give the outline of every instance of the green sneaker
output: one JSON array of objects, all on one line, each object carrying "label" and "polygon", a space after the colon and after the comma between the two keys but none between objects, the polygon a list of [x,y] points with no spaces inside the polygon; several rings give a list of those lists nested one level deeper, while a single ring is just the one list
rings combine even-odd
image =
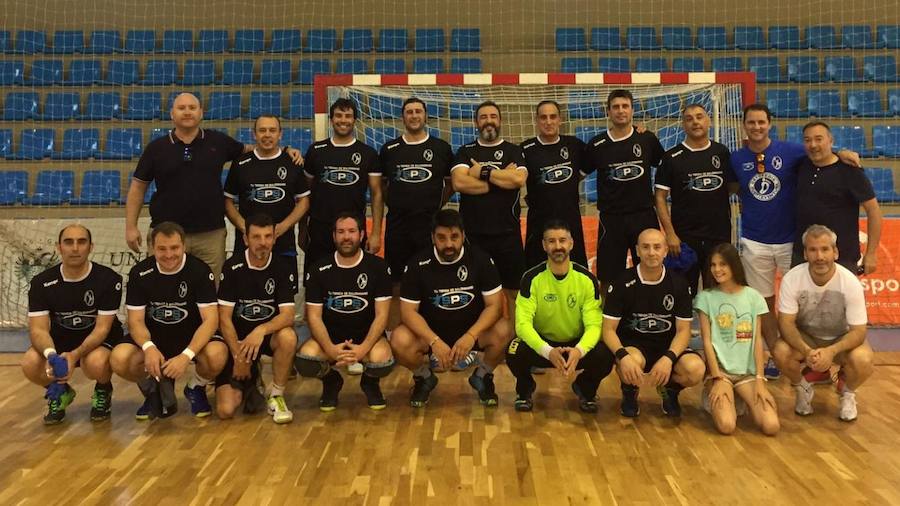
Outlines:
[{"label": "green sneaker", "polygon": [[92,396],[92,405],[90,415],[90,419],[93,421],[103,421],[110,418],[111,410],[112,384],[102,385],[98,383],[95,386]]},{"label": "green sneaker", "polygon": [[287,407],[285,399],[282,395],[277,395],[268,397],[267,402],[267,413],[273,417],[273,421],[277,424],[283,424],[290,423],[293,419],[293,414]]},{"label": "green sneaker", "polygon": [[66,384],[65,391],[56,398],[47,395],[48,403],[48,411],[43,420],[45,425],[53,425],[61,423],[65,418],[66,414],[65,410],[73,401],[76,396],[76,391]]}]

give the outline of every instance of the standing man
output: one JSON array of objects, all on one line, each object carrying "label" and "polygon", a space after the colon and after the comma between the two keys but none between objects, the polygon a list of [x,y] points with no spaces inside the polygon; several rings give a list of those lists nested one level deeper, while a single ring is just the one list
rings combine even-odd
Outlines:
[{"label": "standing man", "polygon": [[531,371],[532,367],[554,367],[569,378],[578,370],[584,370],[572,384],[572,389],[578,398],[580,411],[592,413],[597,411],[596,392],[603,378],[609,374],[615,361],[613,355],[605,345],[599,344],[602,318],[599,282],[586,267],[570,261],[569,257],[574,242],[567,223],[561,220],[548,220],[543,235],[543,246],[547,256],[546,262],[534,267],[525,273],[516,303],[516,337],[507,350],[507,364],[517,380],[515,410],[520,411],[531,411],[533,407],[532,394],[536,387]]},{"label": "standing man", "polygon": [[[183,375],[192,361],[196,361],[196,368],[184,389],[184,395],[189,400],[193,416],[206,417],[212,412],[206,393],[206,386],[219,374],[226,364],[228,349],[219,336],[213,336],[218,326],[217,300],[213,274],[207,264],[192,255],[185,253],[185,232],[177,223],[163,222],[154,227],[150,234],[150,245],[154,255],[136,264],[129,273],[126,295],[126,305],[128,312],[128,329],[133,342],[126,342],[115,347],[109,358],[113,371],[126,380],[137,383],[147,380],[148,375],[158,382],[165,378],[174,381]],[[138,420],[146,420],[150,417],[151,405],[149,397],[135,415]]]},{"label": "standing man", "polygon": [[561,114],[559,104],[552,100],[544,100],[537,105],[535,121],[539,136],[524,141],[521,145],[528,171],[526,200],[528,207],[525,247],[526,266],[530,268],[547,261],[542,238],[545,223],[551,220],[563,220],[567,224],[573,239],[571,260],[584,267],[588,267],[582,227],[579,188],[580,177],[587,169],[584,163],[584,144],[574,136],[560,135]]},{"label": "standing man", "polygon": [[[282,131],[280,120],[273,115],[262,115],[256,119],[254,126],[256,145],[252,152],[243,154],[233,162],[224,186],[225,214],[235,227],[235,238],[233,255],[243,259],[246,232],[245,219],[259,213],[269,215],[275,224],[275,243],[273,249],[277,260],[291,266],[290,277],[296,293],[297,287],[297,256],[295,233],[296,223],[304,217],[309,207],[309,190],[306,179],[299,168],[293,164],[289,156],[280,146]],[[238,208],[234,206],[237,198]]]},{"label": "standing man", "polygon": [[607,113],[611,122],[610,128],[591,139],[586,148],[587,168],[585,175],[597,170],[598,235],[597,240],[596,272],[604,290],[626,270],[626,254],[630,250],[633,264],[639,262],[639,256],[635,248],[638,236],[644,229],[659,227],[655,209],[651,179],[651,168],[659,165],[664,152],[660,142],[652,132],[647,131],[640,133],[633,127],[633,96],[629,90],[620,89],[611,91],[607,99]]},{"label": "standing man", "polygon": [[645,374],[649,374],[651,382],[662,397],[662,410],[667,416],[676,417],[682,415],[678,397],[682,389],[698,384],[704,378],[705,366],[699,355],[688,347],[692,317],[692,299],[686,280],[678,274],[668,272],[662,262],[668,253],[665,235],[657,229],[647,229],[639,235],[637,247],[640,263],[624,272],[609,288],[604,306],[602,338],[609,349],[613,351],[618,364],[617,371],[621,380],[622,395],[621,414],[627,417],[639,416],[638,392]]},{"label": "standing man", "polygon": [[411,407],[424,407],[438,381],[430,366],[429,353],[433,354],[442,369],[447,369],[477,347],[484,351],[484,357],[469,379],[469,383],[477,391],[481,403],[486,406],[496,406],[498,401],[493,382],[493,369],[502,362],[510,337],[509,321],[502,317],[503,299],[500,280],[494,262],[475,245],[465,244],[466,234],[461,215],[453,209],[443,209],[434,216],[432,228],[433,247],[414,256],[407,265],[401,288],[402,323],[391,334],[391,345],[399,363],[413,372],[414,385],[410,400]]},{"label": "standing man", "polygon": [[246,248],[243,253],[233,255],[226,261],[218,291],[219,328],[230,352],[228,363],[216,379],[216,400],[218,416],[223,419],[230,418],[243,400],[243,387],[256,388],[260,372],[258,358],[263,354],[272,357],[273,381],[267,397],[267,409],[276,424],[289,423],[293,417],[285,402],[284,392],[291,370],[298,339],[293,327],[294,313],[294,272],[277,260],[273,248],[277,226],[268,214],[249,215],[244,221]]},{"label": "standing man", "polygon": [[[797,238],[812,224],[820,224],[828,227],[837,234],[838,263],[854,274],[870,274],[877,269],[876,253],[880,242],[882,223],[882,214],[871,183],[863,171],[854,170],[839,159],[832,151],[833,139],[828,125],[818,120],[807,124],[803,130],[805,151],[808,157],[798,171],[797,214]],[[859,231],[859,209],[861,205],[866,210],[868,242],[860,264]],[[804,250],[802,241],[794,241],[794,265],[801,263]]]},{"label": "standing man", "polygon": [[[151,182],[156,181],[156,191],[150,202],[151,229],[160,223],[168,221],[177,223],[186,231],[185,244],[186,252],[198,257],[209,265],[216,277],[220,274],[225,257],[224,203],[221,195],[222,189],[221,176],[224,164],[253,149],[219,132],[200,128],[203,110],[197,97],[189,93],[182,93],[174,99],[170,115],[175,126],[168,134],[149,143],[143,151],[131,182],[126,201],[126,240],[130,249],[138,253],[142,244],[141,233],[138,229],[138,220],[146,192]],[[298,151],[287,149],[297,165],[303,162]]]},{"label": "standing man", "polygon": [[321,411],[328,412],[336,409],[343,380],[340,374],[334,367],[359,363],[365,365],[360,386],[366,396],[369,407],[374,410],[385,409],[386,403],[379,386],[380,379],[390,374],[394,364],[391,348],[385,337],[391,294],[390,278],[386,264],[382,259],[362,249],[364,230],[363,217],[342,211],[336,218],[333,225],[334,254],[313,263],[306,275],[306,316],[312,338],[302,345],[295,360],[296,368],[302,376],[322,379],[323,390],[319,405]]},{"label": "standing man", "polygon": [[[30,381],[47,389],[48,411],[43,420],[48,426],[64,421],[67,406],[73,401],[76,393],[68,383],[74,369],[80,365],[86,377],[95,381],[90,417],[92,421],[101,421],[110,418],[112,388],[109,361],[110,350],[123,339],[122,326],[116,315],[121,302],[122,278],[112,270],[89,259],[93,246],[91,232],[84,225],[73,224],[65,227],[59,233],[57,249],[62,262],[33,277],[28,294],[29,306],[28,312],[31,346],[24,354],[21,365],[25,377]],[[65,372],[58,376],[54,372]]]},{"label": "standing man", "polygon": [[[655,199],[658,216],[664,230],[670,255],[679,257],[682,243],[686,244],[696,253],[697,261],[685,272],[692,294],[696,294],[701,270],[706,265],[709,253],[716,244],[731,242],[731,221],[728,183],[733,183],[734,174],[730,166],[730,153],[727,147],[709,139],[710,119],[704,107],[698,104],[689,104],[682,110],[682,126],[686,135],[685,141],[666,152],[655,178]],[[671,195],[671,214],[667,201]]]}]

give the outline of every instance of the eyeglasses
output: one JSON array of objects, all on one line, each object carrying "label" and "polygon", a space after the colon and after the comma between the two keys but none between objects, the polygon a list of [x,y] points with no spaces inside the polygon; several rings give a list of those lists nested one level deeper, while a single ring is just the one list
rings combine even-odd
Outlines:
[{"label": "eyeglasses", "polygon": [[757,165],[756,164],[757,171],[760,175],[761,174],[765,172],[765,154],[763,153],[759,153],[756,155],[756,159]]},{"label": "eyeglasses", "polygon": [[185,146],[184,150],[183,159],[184,162],[192,162],[193,158],[193,156],[192,151],[190,146]]}]

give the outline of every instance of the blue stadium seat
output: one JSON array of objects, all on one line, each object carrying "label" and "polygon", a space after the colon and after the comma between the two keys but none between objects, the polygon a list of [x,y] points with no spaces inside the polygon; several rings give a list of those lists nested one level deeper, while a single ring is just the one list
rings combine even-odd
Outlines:
[{"label": "blue stadium seat", "polygon": [[863,75],[866,80],[874,82],[896,82],[898,76],[897,72],[896,59],[894,55],[879,55],[877,56],[865,56],[863,62]]},{"label": "blue stadium seat", "polygon": [[265,48],[265,32],[261,29],[241,29],[235,31],[235,38],[234,45],[230,50],[234,53],[256,53],[263,52]]},{"label": "blue stadium seat", "polygon": [[696,48],[692,39],[691,32],[689,27],[680,27],[664,26],[662,29],[662,48],[673,50],[684,50],[693,49]]},{"label": "blue stadium seat", "polygon": [[55,130],[51,128],[44,129],[23,129],[20,133],[20,139],[17,149],[13,152],[7,155],[7,159],[16,160],[39,160],[44,158],[48,158],[53,154],[55,143]]},{"label": "blue stadium seat", "polygon": [[228,31],[221,29],[208,29],[206,30],[200,30],[198,38],[196,52],[199,53],[208,53],[215,54],[224,53],[228,46]]},{"label": "blue stadium seat", "polygon": [[429,74],[444,73],[444,62],[442,58],[415,58],[413,62],[413,73],[420,74]]},{"label": "blue stadium seat", "polygon": [[743,70],[743,62],[741,57],[719,57],[711,59],[711,67],[713,72],[737,72]]},{"label": "blue stadium seat", "polygon": [[38,206],[58,205],[67,203],[73,198],[74,180],[74,172],[71,170],[42,170],[37,175],[34,193],[26,201],[28,204]]},{"label": "blue stadium seat", "polygon": [[296,148],[305,153],[308,148],[312,143],[312,130],[309,128],[302,128],[293,127],[283,129],[282,145],[289,146],[293,148]]},{"label": "blue stadium seat", "polygon": [[307,43],[302,51],[309,53],[327,53],[334,52],[337,48],[337,31],[334,29],[310,29],[307,33]]},{"label": "blue stadium seat", "polygon": [[672,72],[704,72],[704,63],[702,58],[698,57],[677,57],[673,59]]},{"label": "blue stadium seat", "polygon": [[766,94],[766,103],[773,115],[777,118],[793,118],[801,116],[799,91],[795,89],[769,89]]},{"label": "blue stadium seat", "polygon": [[330,62],[327,60],[317,60],[301,59],[299,63],[298,84],[313,84],[315,75],[330,73]]},{"label": "blue stadium seat", "polygon": [[[148,141],[148,143],[158,138],[167,136],[170,131],[169,128],[156,127],[151,129]],[[129,178],[130,180],[130,175]]]},{"label": "blue stadium seat", "polygon": [[414,50],[417,52],[443,52],[445,49],[445,39],[444,30],[440,28],[417,28],[415,31],[415,39]]},{"label": "blue stadium seat", "polygon": [[245,144],[255,144],[255,140],[252,127],[241,127],[236,130],[234,138],[239,142]]},{"label": "blue stadium seat", "polygon": [[146,54],[154,52],[156,47],[156,38],[154,30],[129,30],[126,34],[124,52],[134,54]]},{"label": "blue stadium seat", "polygon": [[851,56],[825,56],[825,80],[832,82],[857,82],[862,80],[856,68],[855,59]]},{"label": "blue stadium seat", "polygon": [[451,30],[450,41],[450,52],[478,52],[481,50],[480,37],[480,28],[455,28]]},{"label": "blue stadium seat", "polygon": [[268,51],[274,53],[292,53],[301,51],[301,34],[300,30],[294,29],[274,29],[272,33],[270,44]]},{"label": "blue stadium seat", "polygon": [[232,60],[230,59],[223,62],[223,71],[221,84],[226,85],[248,85],[252,83],[254,75],[253,72],[253,60],[249,59]]},{"label": "blue stadium seat", "polygon": [[787,67],[788,80],[792,82],[808,83],[821,82],[821,75],[819,67],[818,57],[814,56],[788,56]]},{"label": "blue stadium seat", "polygon": [[650,97],[645,101],[644,108],[646,115],[652,118],[678,118],[681,114],[681,103],[678,95],[662,95]]},{"label": "blue stadium seat", "polygon": [[864,128],[859,126],[835,125],[831,127],[831,131],[834,142],[834,150],[847,149],[857,152],[862,156],[871,156],[873,150],[869,150],[866,145]]},{"label": "blue stadium seat", "polygon": [[888,98],[888,110],[891,115],[896,116],[900,116],[900,88],[894,88],[888,90],[887,94]]},{"label": "blue stadium seat", "polygon": [[206,85],[213,84],[215,80],[215,64],[213,60],[192,60],[190,59],[185,61],[183,76],[177,82],[182,85]]},{"label": "blue stadium seat", "polygon": [[665,126],[660,128],[657,134],[659,140],[665,150],[669,150],[685,140],[685,134],[683,130],[680,126]]},{"label": "blue stadium seat", "polygon": [[178,70],[177,60],[149,60],[144,72],[144,77],[140,82],[141,84],[158,86],[175,84]]},{"label": "blue stadium seat", "polygon": [[77,118],[80,112],[80,93],[74,92],[64,92],[60,93],[50,93],[46,95],[41,119],[46,120],[64,121]]},{"label": "blue stadium seat", "polygon": [[69,67],[68,77],[64,80],[64,84],[76,86],[84,86],[101,83],[102,79],[102,65],[100,60],[72,60]]},{"label": "blue stadium seat", "polygon": [[106,77],[103,84],[127,86],[135,84],[138,80],[139,65],[137,60],[110,60],[108,63]]},{"label": "blue stadium seat", "polygon": [[128,120],[146,120],[161,118],[161,97],[159,92],[129,92],[127,99],[127,106],[122,114],[122,118]]},{"label": "blue stadium seat", "polygon": [[756,81],[760,83],[776,83],[784,81],[781,74],[778,58],[774,56],[754,56],[748,58],[748,70],[756,73]]},{"label": "blue stadium seat", "polygon": [[402,74],[406,72],[405,61],[399,58],[395,59],[384,59],[380,58],[375,60],[374,71],[377,74]]},{"label": "blue stadium seat", "polygon": [[482,60],[479,58],[454,58],[451,59],[450,73],[482,73]]},{"label": "blue stadium seat", "polygon": [[28,181],[28,175],[26,171],[22,170],[11,171],[4,170],[0,172],[0,205],[12,205],[21,204],[26,201]]},{"label": "blue stadium seat", "polygon": [[395,127],[365,127],[365,143],[372,147],[377,151],[380,151],[383,144],[398,137],[400,135]]},{"label": "blue stadium seat", "polygon": [[0,86],[24,85],[24,60],[0,60]]},{"label": "blue stadium seat", "polygon": [[737,49],[750,50],[755,50],[766,49],[763,28],[760,26],[738,26],[734,28],[734,44]]},{"label": "blue stadium seat", "polygon": [[167,54],[181,54],[193,51],[193,33],[189,30],[164,30],[162,41],[162,46],[159,52]]},{"label": "blue stadium seat", "polygon": [[850,49],[870,49],[875,47],[875,42],[873,36],[871,25],[843,25],[841,37],[843,46]]},{"label": "blue stadium seat", "polygon": [[900,158],[900,127],[888,125],[875,125],[872,129],[873,145],[874,149],[880,154],[886,157],[895,158]]},{"label": "blue stadium seat", "polygon": [[312,92],[302,91],[291,91],[289,101],[289,106],[286,118],[291,119],[312,119],[314,116],[314,101]]},{"label": "blue stadium seat", "polygon": [[660,46],[658,41],[655,27],[628,27],[626,30],[626,48],[633,50],[659,50]]},{"label": "blue stadium seat", "polygon": [[871,181],[875,194],[876,199],[881,203],[895,203],[900,202],[900,195],[895,191],[893,172],[892,168],[865,168],[865,174]]},{"label": "blue stadium seat", "polygon": [[3,119],[8,121],[13,120],[20,120],[37,119],[38,115],[38,94],[34,92],[11,92],[6,95],[4,103],[4,114]]},{"label": "blue stadium seat", "polygon": [[71,200],[71,205],[101,205],[118,204],[122,202],[121,193],[121,179],[119,170],[88,170],[83,173],[79,197]]},{"label": "blue stadium seat", "polygon": [[277,91],[254,91],[250,93],[249,114],[249,118],[254,119],[264,114],[269,115],[282,116],[281,97],[281,92]]},{"label": "blue stadium seat", "polygon": [[605,113],[603,105],[603,99],[596,90],[575,90],[569,92],[569,102],[567,106],[569,118],[573,120],[594,119],[603,118]]},{"label": "blue stadium seat", "polygon": [[630,63],[628,58],[620,57],[601,57],[599,60],[599,72],[608,73],[625,73],[630,72]]},{"label": "blue stadium seat", "polygon": [[54,54],[68,54],[81,53],[84,49],[84,32],[80,30],[59,30],[54,33],[54,40],[52,48],[48,48],[46,52]]},{"label": "blue stadium seat", "polygon": [[0,158],[4,158],[12,152],[12,143],[13,133],[11,129],[8,129],[0,129]]},{"label": "blue stadium seat", "polygon": [[88,54],[113,54],[122,50],[122,38],[119,34],[119,30],[93,30],[88,40],[88,45],[83,51]]},{"label": "blue stadium seat", "polygon": [[725,26],[699,26],[697,33],[697,47],[706,50],[722,50],[731,48],[727,41],[727,36]]},{"label": "blue stadium seat", "polygon": [[667,71],[668,60],[665,58],[658,58],[637,58],[635,61],[635,68],[636,72],[663,72]]},{"label": "blue stadium seat", "polygon": [[593,60],[589,57],[563,57],[561,60],[561,72],[566,73],[584,73],[593,71]]},{"label": "blue stadium seat", "polygon": [[798,125],[790,125],[786,127],[785,132],[784,141],[799,144],[803,144],[802,126]]},{"label": "blue stadium seat", "polygon": [[9,30],[0,30],[0,53],[8,53],[12,52],[12,39],[11,34]]},{"label": "blue stadium seat", "polygon": [[266,59],[262,61],[259,84],[266,85],[281,85],[290,83],[292,74],[291,63],[290,59]]},{"label": "blue stadium seat", "polygon": [[373,34],[371,29],[344,29],[341,51],[344,52],[365,53],[372,52],[373,48]]},{"label": "blue stadium seat", "polygon": [[807,92],[807,107],[809,115],[817,117],[839,117],[843,116],[840,92],[835,89],[830,89],[826,90],[811,90]]},{"label": "blue stadium seat", "polygon": [[583,142],[586,143],[607,129],[602,127],[596,126],[577,126],[575,129],[575,136]]},{"label": "blue stadium seat", "polygon": [[26,83],[32,85],[53,85],[62,84],[63,78],[63,60],[34,60],[32,66],[30,77],[26,79]]},{"label": "blue stadium seat", "polygon": [[876,47],[883,47],[891,49],[900,49],[900,25],[878,25],[876,35]]},{"label": "blue stadium seat", "polygon": [[[460,127],[451,127],[451,134],[449,142],[451,145],[454,152],[462,145],[475,141],[478,135],[477,129],[473,126],[466,126]],[[471,120],[471,115],[469,117]]]},{"label": "blue stadium seat", "polygon": [[815,49],[837,49],[842,47],[837,40],[836,31],[834,25],[819,25],[817,26],[808,26],[805,30],[805,39],[809,47]]},{"label": "blue stadium seat", "polygon": [[879,90],[848,90],[847,95],[848,111],[851,116],[870,117],[884,117],[888,115],[882,107],[880,92]]},{"label": "blue stadium seat", "polygon": [[406,52],[408,49],[408,39],[409,37],[407,29],[381,29],[379,32],[377,51],[380,52]]},{"label": "blue stadium seat", "polygon": [[403,100],[400,98],[387,97],[379,95],[372,95],[369,99],[369,109],[371,117],[375,119],[390,119],[401,118],[402,114],[402,104]]},{"label": "blue stadium seat", "polygon": [[[597,173],[596,171],[587,175],[584,179],[582,183],[583,185],[583,189],[587,202],[592,203],[597,203]],[[585,128],[584,126],[579,128]],[[591,138],[590,136],[588,140]]]},{"label": "blue stadium seat", "polygon": [[367,60],[360,58],[340,58],[336,60],[335,71],[336,74],[368,74],[368,64]]},{"label": "blue stadium seat", "polygon": [[142,128],[113,128],[107,130],[104,148],[100,153],[99,158],[104,159],[123,159],[125,160],[139,157],[142,151]]},{"label": "blue stadium seat", "polygon": [[231,91],[227,92],[215,91],[210,93],[209,100],[205,110],[205,118],[212,120],[224,120],[237,119],[241,117],[241,93]]},{"label": "blue stadium seat", "polygon": [[775,49],[799,49],[803,47],[801,43],[799,27],[795,26],[770,26],[768,30],[768,35],[769,47]]},{"label": "blue stadium seat", "polygon": [[591,29],[590,49],[594,50],[619,50],[623,48],[620,28],[616,27],[596,27]]},{"label": "blue stadium seat", "polygon": [[52,159],[81,160],[96,157],[99,153],[100,136],[99,129],[93,128],[71,128],[63,131],[62,150],[51,154]]},{"label": "blue stadium seat", "polygon": [[46,40],[46,35],[43,31],[27,30],[20,30],[16,32],[16,38],[13,53],[28,54],[44,53],[47,47]]}]

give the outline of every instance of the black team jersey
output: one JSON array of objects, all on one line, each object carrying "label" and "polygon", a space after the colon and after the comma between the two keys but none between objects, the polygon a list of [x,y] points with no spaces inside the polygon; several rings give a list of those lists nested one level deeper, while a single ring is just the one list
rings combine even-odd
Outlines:
[{"label": "black team jersey", "polygon": [[577,137],[561,135],[555,143],[545,144],[538,138],[532,138],[523,142],[521,146],[528,169],[527,187],[528,221],[536,223],[552,218],[567,220],[577,218],[580,224],[580,205],[579,186],[580,174],[586,171],[584,152],[584,145]]},{"label": "black team jersey", "polygon": [[401,300],[408,302],[419,303],[418,311],[432,330],[446,342],[451,344],[464,334],[478,319],[485,307],[484,298],[501,290],[501,284],[498,272],[492,259],[475,246],[467,245],[462,248],[459,258],[452,262],[444,263],[433,249],[422,251],[411,259],[402,278],[401,289]]},{"label": "black team jersey", "polygon": [[[294,164],[285,151],[279,150],[277,154],[270,158],[261,158],[255,151],[241,155],[233,162],[224,186],[224,196],[238,199],[238,211],[245,219],[257,214],[265,214],[271,217],[276,224],[282,221],[295,209],[295,201],[310,194],[306,179],[299,167]],[[295,252],[295,227],[291,227],[276,240],[273,250],[277,253]]]},{"label": "black team jersey", "polygon": [[585,175],[597,170],[597,207],[600,213],[627,214],[654,208],[654,202],[651,179],[651,168],[659,165],[664,151],[656,136],[650,132],[638,133],[633,130],[631,134],[621,139],[613,139],[606,130],[592,139],[586,146],[587,169]]},{"label": "black team jersey", "polygon": [[355,140],[345,145],[335,145],[330,138],[313,144],[307,150],[304,163],[304,173],[313,180],[310,208],[310,218],[330,225],[333,219],[342,212],[349,211],[361,216],[366,216],[366,192],[369,187],[369,176],[381,176],[378,155],[374,149],[360,141]]},{"label": "black team jersey", "polygon": [[667,348],[676,335],[676,320],[692,320],[692,298],[687,280],[678,274],[664,269],[662,278],[655,283],[642,280],[637,266],[628,269],[609,287],[603,309],[603,318],[620,320],[616,331],[623,345],[628,346],[660,348]]},{"label": "black team jersey", "polygon": [[[86,337],[94,330],[97,315],[116,315],[121,302],[122,288],[122,277],[106,266],[91,262],[88,273],[81,279],[65,279],[62,273],[62,265],[58,264],[38,274],[32,279],[28,295],[28,317],[50,316],[50,334],[59,352],[70,351],[81,345]],[[111,342],[119,341],[123,335],[122,324],[115,318],[106,339]]]},{"label": "black team jersey", "polygon": [[382,259],[361,250],[362,255],[358,262],[351,267],[342,267],[338,265],[334,255],[320,260],[314,263],[307,274],[306,287],[306,303],[310,305],[323,306],[322,315],[323,322],[333,343],[337,344],[349,339],[358,345],[363,342],[375,318],[375,302],[389,300],[392,295],[392,286],[386,263]]},{"label": "black team jersey", "polygon": [[245,250],[244,255],[234,255],[225,261],[218,290],[218,304],[233,307],[232,321],[239,339],[243,339],[253,331],[257,326],[270,321],[277,316],[282,306],[294,306],[293,285],[289,278],[294,274],[286,269],[283,262],[279,262],[275,254],[270,254],[269,259],[265,266],[258,268],[252,266],[248,258],[249,252]]},{"label": "black team jersey", "polygon": [[430,136],[419,142],[407,142],[402,136],[383,145],[380,155],[381,169],[387,183],[387,192],[386,203],[392,214],[398,212],[402,214],[417,213],[426,213],[430,215],[440,209],[442,195],[446,178],[450,176],[450,168],[454,160],[452,149],[448,143],[440,139]]},{"label": "black team jersey", "polygon": [[[489,192],[481,195],[471,195],[461,194],[460,203],[460,211],[468,233],[483,235],[520,234],[520,213],[519,190],[504,189],[489,183]],[[504,140],[495,145],[487,146],[478,141],[460,147],[452,170],[467,170],[473,159],[489,170],[502,170],[510,163],[515,163],[519,170],[527,170],[521,147]]]}]

